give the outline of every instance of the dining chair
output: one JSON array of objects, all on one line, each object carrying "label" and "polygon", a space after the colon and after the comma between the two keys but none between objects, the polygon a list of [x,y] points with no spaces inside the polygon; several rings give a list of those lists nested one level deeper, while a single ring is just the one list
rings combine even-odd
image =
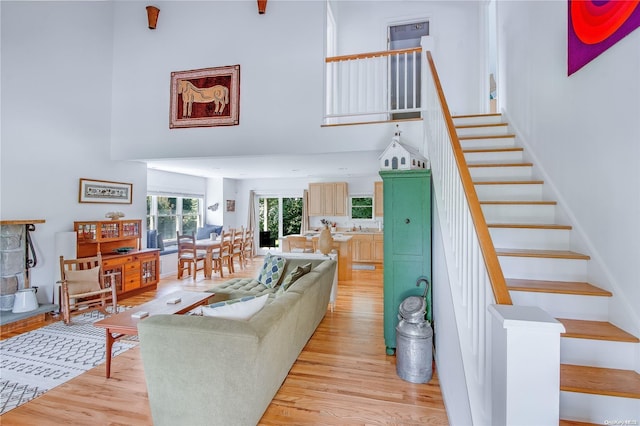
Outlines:
[{"label": "dining chair", "polygon": [[220,251],[221,265],[227,267],[228,273],[233,275],[233,266],[231,260],[232,233],[230,230],[223,230],[221,236],[221,246]]},{"label": "dining chair", "polygon": [[71,313],[81,309],[85,311],[99,309],[103,314],[108,315],[107,307],[110,301],[112,312],[117,312],[117,289],[113,278],[120,273],[116,272],[104,274],[102,264],[102,258],[100,252],[96,256],[77,259],[65,259],[60,255],[60,264],[61,280],[57,282],[61,285],[61,310],[64,322],[67,326],[71,320]]},{"label": "dining chair", "polygon": [[255,256],[254,243],[255,236],[253,228],[246,228],[243,243],[243,256],[245,265],[248,265],[248,261],[252,261]]},{"label": "dining chair", "polygon": [[244,254],[243,250],[244,238],[244,232],[243,228],[237,228],[232,231],[232,235],[231,242],[232,240],[231,249],[231,265],[235,273],[235,265],[236,259],[240,268],[240,269],[244,269]]},{"label": "dining chair", "polygon": [[206,252],[199,250],[197,250],[195,236],[193,233],[189,235],[177,232],[178,254],[178,269],[177,278],[181,279],[186,270],[195,282],[197,275],[197,271],[204,270],[206,256]]},{"label": "dining chair", "polygon": [[313,241],[309,241],[305,236],[300,236],[290,235],[286,237],[289,244],[289,248],[290,252],[296,253],[314,253],[314,248]]}]

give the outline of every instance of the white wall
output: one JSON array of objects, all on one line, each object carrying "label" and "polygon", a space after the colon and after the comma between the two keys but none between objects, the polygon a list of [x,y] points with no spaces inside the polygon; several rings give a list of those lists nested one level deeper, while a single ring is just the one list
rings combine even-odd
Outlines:
[{"label": "white wall", "polygon": [[636,30],[572,76],[567,77],[567,7],[565,1],[500,1],[497,6],[498,22],[500,105],[508,114],[522,141],[527,144],[549,185],[555,189],[565,217],[571,220],[575,229],[572,245],[592,256],[590,275],[594,284],[615,290],[616,294],[610,305],[611,321],[636,334],[640,331],[640,287],[637,283],[640,272],[640,90],[640,31]]},{"label": "white wall", "polygon": [[[111,92],[113,49],[112,4],[107,2],[13,2],[1,1],[1,92],[1,128],[0,216],[3,220],[18,219],[43,219],[47,222],[37,226],[33,235],[38,257],[38,266],[31,270],[31,284],[40,287],[38,297],[41,302],[52,301],[52,290],[59,266],[55,253],[54,235],[61,231],[72,231],[74,220],[102,220],[106,212],[116,210],[124,212],[127,218],[145,218],[146,164],[110,160],[110,142]],[[77,199],[80,177],[133,183],[133,204],[80,204]]]},{"label": "white wall", "polygon": [[206,192],[207,179],[202,177],[182,174],[150,169],[147,170],[147,192],[181,194],[199,196],[204,197]]},{"label": "white wall", "polygon": [[434,343],[435,347],[434,356],[437,364],[439,380],[449,419],[450,425],[473,425],[468,392],[465,375],[460,340],[456,320],[451,288],[452,284],[448,273],[443,242],[442,228],[439,221],[438,207],[434,200],[433,208],[432,261],[432,280]]},{"label": "white wall", "polygon": [[[116,158],[125,159],[307,153],[343,152],[365,150],[384,150],[393,131],[393,126],[367,126],[321,127],[323,114],[325,2],[320,0],[302,1],[270,1],[266,15],[258,15],[255,1],[159,2],[160,13],[156,31],[147,29],[144,2],[114,2],[114,28],[112,151]],[[344,37],[376,41],[362,44],[357,51],[379,50],[386,31],[385,22],[416,13],[436,16],[434,27],[442,50],[443,66],[451,75],[444,83],[451,101],[459,112],[475,110],[477,90],[473,83],[451,83],[458,78],[466,79],[478,71],[478,55],[475,47],[478,25],[476,16],[478,8],[475,2],[416,2],[412,1],[358,2],[340,1],[339,27],[353,29]],[[241,65],[240,125],[208,128],[168,129],[170,72],[234,64]],[[361,16],[367,12],[367,23]]]},{"label": "white wall", "polygon": [[338,38],[338,55],[344,55],[387,50],[387,26],[395,24],[414,22],[418,19],[428,19],[430,26],[430,35],[435,43],[433,53],[446,97],[452,114],[477,113],[483,106],[488,96],[482,97],[479,76],[485,72],[480,61],[480,9],[482,2],[474,1],[339,1],[333,5],[337,16]]}]

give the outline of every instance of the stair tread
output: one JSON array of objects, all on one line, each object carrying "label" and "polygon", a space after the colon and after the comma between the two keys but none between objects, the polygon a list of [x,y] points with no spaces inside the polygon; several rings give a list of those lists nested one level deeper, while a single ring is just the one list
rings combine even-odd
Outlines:
[{"label": "stair tread", "polygon": [[514,180],[511,178],[506,178],[503,180],[492,178],[492,180],[473,180],[473,185],[500,185],[507,184],[511,185],[526,184],[526,185],[533,184],[542,184],[545,182],[542,180]]},{"label": "stair tread", "polygon": [[496,148],[474,149],[463,149],[463,153],[488,153],[503,152],[524,151],[524,149],[520,147],[506,147],[502,148]]},{"label": "stair tread", "polygon": [[550,229],[571,230],[572,226],[568,225],[552,224],[523,224],[501,223],[488,223],[488,228],[507,228],[530,229]]},{"label": "stair tread", "polygon": [[517,136],[514,134],[505,134],[501,135],[478,135],[458,136],[458,140],[463,140],[467,141],[472,140],[479,140],[504,138],[506,139],[510,138],[514,138]]},{"label": "stair tread", "polygon": [[491,117],[500,116],[503,114],[499,113],[478,113],[478,114],[458,115],[456,115],[452,116],[453,119],[466,118]]},{"label": "stair tread", "polygon": [[630,370],[612,369],[596,367],[565,364],[560,364],[560,387],[561,391],[567,391],[601,395],[605,395],[640,399],[640,375],[634,371]]},{"label": "stair tread", "polygon": [[587,255],[567,250],[545,250],[523,249],[510,249],[496,248],[496,252],[498,256],[532,257],[553,258],[575,259],[586,260],[591,258]]},{"label": "stair tread", "polygon": [[559,426],[601,426],[601,424],[599,423],[591,423],[579,421],[563,419],[560,419],[559,424]]},{"label": "stair tread", "polygon": [[507,278],[506,281],[508,290],[535,292],[553,293],[562,294],[574,294],[581,295],[602,296],[611,297],[612,293],[586,282],[557,281],[545,280],[535,280],[523,279]]},{"label": "stair tread", "polygon": [[502,122],[498,123],[490,123],[476,124],[456,125],[455,128],[458,129],[480,128],[491,127],[501,127],[506,126],[509,124],[507,123]]},{"label": "stair tread", "polygon": [[480,201],[480,205],[557,205],[557,201],[537,200],[488,200],[484,201]]},{"label": "stair tread", "polygon": [[640,339],[608,322],[604,321],[579,320],[574,319],[557,318],[564,326],[566,331],[561,335],[565,337],[612,341],[638,343]]},{"label": "stair tread", "polygon": [[468,167],[472,168],[489,167],[532,167],[534,163],[506,163],[508,162],[502,163],[479,163],[475,162],[477,163],[472,163],[468,164]]}]

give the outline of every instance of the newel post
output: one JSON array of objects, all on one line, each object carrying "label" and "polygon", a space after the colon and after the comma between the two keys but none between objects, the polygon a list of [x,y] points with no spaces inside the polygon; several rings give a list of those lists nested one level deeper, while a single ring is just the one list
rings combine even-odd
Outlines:
[{"label": "newel post", "polygon": [[492,358],[491,362],[492,374],[492,425],[529,425],[558,424],[559,416],[560,376],[560,334],[565,331],[564,326],[542,309],[532,306],[490,305],[489,310],[492,315]]}]

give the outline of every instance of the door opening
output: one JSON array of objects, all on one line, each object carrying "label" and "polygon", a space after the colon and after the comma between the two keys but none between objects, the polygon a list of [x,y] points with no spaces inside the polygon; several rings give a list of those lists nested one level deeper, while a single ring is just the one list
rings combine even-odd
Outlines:
[{"label": "door opening", "polygon": [[[413,67],[413,57],[409,56],[406,59],[407,63],[402,65],[406,66],[407,72],[396,72],[396,64],[399,59],[395,57],[391,57],[391,69],[390,84],[391,106],[392,110],[397,109],[406,105],[410,108],[420,108],[420,102],[421,54],[417,54],[416,59],[417,63]],[[390,26],[389,25],[387,38],[389,50],[403,49],[420,47],[421,37],[429,35],[429,21],[421,21]],[[420,118],[421,113],[417,112],[393,113],[391,119]],[[412,94],[415,90],[417,94],[414,106]],[[415,69],[415,89],[413,85],[414,78],[413,73]]]}]

